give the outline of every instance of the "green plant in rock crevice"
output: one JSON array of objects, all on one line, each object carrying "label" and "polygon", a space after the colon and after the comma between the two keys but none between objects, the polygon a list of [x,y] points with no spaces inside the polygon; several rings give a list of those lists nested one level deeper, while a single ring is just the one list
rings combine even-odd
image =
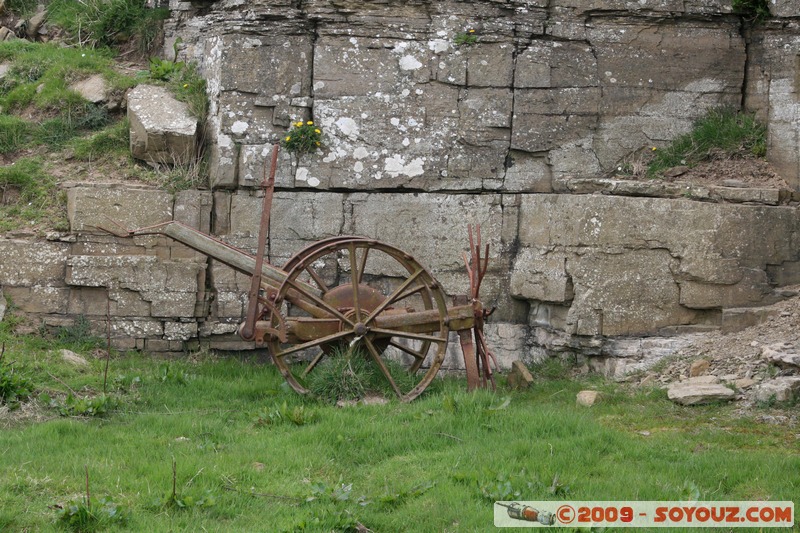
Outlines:
[{"label": "green plant in rock crevice", "polygon": [[732,7],[735,13],[741,14],[754,22],[760,22],[768,19],[771,15],[769,8],[769,4],[768,0],[732,0]]},{"label": "green plant in rock crevice", "polygon": [[292,128],[284,138],[281,144],[287,151],[300,155],[314,151],[321,146],[322,130],[310,120],[305,122],[301,121],[293,123]]}]

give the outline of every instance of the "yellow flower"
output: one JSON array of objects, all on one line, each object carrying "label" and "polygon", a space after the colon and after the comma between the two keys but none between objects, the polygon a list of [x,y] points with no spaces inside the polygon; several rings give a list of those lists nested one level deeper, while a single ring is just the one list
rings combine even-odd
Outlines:
[{"label": "yellow flower", "polygon": [[291,136],[287,136],[285,139],[286,142],[289,142],[291,140]]},{"label": "yellow flower", "polygon": [[657,150],[657,146],[656,148],[655,146],[651,148],[652,151],[656,151]]},{"label": "yellow flower", "polygon": [[312,125],[314,124],[313,121],[308,120],[306,124],[308,125]]},{"label": "yellow flower", "polygon": [[320,146],[321,143],[317,141],[315,144],[317,145],[315,146]]},{"label": "yellow flower", "polygon": [[188,88],[188,84],[184,84],[183,87],[184,88]]},{"label": "yellow flower", "polygon": [[314,133],[321,134],[321,130],[317,128],[314,131],[316,132]]},{"label": "yellow flower", "polygon": [[302,121],[298,121],[295,125],[296,127],[300,127],[304,124],[303,123]]},{"label": "yellow flower", "polygon": [[468,31],[469,33],[473,33],[476,31],[473,29],[469,29]]}]

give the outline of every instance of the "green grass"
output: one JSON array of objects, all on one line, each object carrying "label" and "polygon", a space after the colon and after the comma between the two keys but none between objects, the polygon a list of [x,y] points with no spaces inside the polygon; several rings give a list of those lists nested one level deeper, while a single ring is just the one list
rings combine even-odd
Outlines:
[{"label": "green grass", "polygon": [[43,161],[37,157],[19,159],[11,165],[0,167],[0,190],[5,205],[0,206],[0,231],[7,231],[30,225],[45,223],[50,227],[56,229],[66,229],[65,200],[62,193],[56,188],[54,178],[46,171]]},{"label": "green grass", "polygon": [[148,53],[156,42],[160,28],[159,22],[169,16],[168,9],[147,9],[143,0],[86,0],[79,2],[72,0],[51,0],[47,6],[49,22],[66,30],[71,37],[73,44],[91,47],[115,47],[128,42],[134,42],[142,53]]},{"label": "green grass", "polygon": [[680,165],[692,166],[722,154],[726,156],[751,156],[762,157],[766,155],[766,126],[758,122],[753,116],[741,113],[731,108],[719,108],[712,110],[705,116],[696,122],[692,131],[677,138],[666,148],[655,151],[647,170],[648,176],[654,177],[665,170]]},{"label": "green grass", "polygon": [[[51,506],[81,499],[88,470],[92,498],[109,498],[126,511],[126,524],[109,524],[110,531],[343,531],[360,523],[375,531],[486,531],[492,528],[492,504],[495,499],[546,500],[680,500],[696,496],[711,500],[797,500],[800,495],[800,463],[795,428],[785,428],[737,418],[734,406],[679,407],[667,400],[663,391],[631,390],[597,381],[538,380],[529,392],[465,393],[463,379],[438,380],[417,402],[338,408],[290,392],[274,368],[239,359],[197,355],[190,360],[163,361],[134,353],[112,358],[109,382],[118,407],[100,417],[66,417],[36,401],[14,412],[37,412],[38,420],[0,420],[0,525],[11,531],[53,529],[58,516]],[[43,336],[15,337],[7,324],[0,327],[0,339],[7,344],[7,355],[34,383],[37,391],[62,402],[72,388],[79,397],[100,398],[104,361],[84,352],[89,368],[68,366],[58,356],[59,342]],[[575,393],[588,385],[601,389],[604,400],[590,409],[575,406]]]}]

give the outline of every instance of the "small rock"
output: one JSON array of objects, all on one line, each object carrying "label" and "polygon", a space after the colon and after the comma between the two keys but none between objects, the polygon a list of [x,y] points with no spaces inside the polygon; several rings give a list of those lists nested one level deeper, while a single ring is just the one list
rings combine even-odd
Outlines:
[{"label": "small rock", "polygon": [[673,383],[668,389],[668,398],[673,401],[682,405],[695,405],[720,401],[728,401],[734,399],[735,395],[734,391],[720,384],[700,383],[692,383],[687,381],[685,382]]},{"label": "small rock", "polygon": [[643,431],[638,431],[637,433],[643,436],[650,436],[651,434],[651,432],[646,430],[641,430]]},{"label": "small rock", "polygon": [[67,362],[76,366],[88,366],[88,361],[74,352],[63,348],[60,352],[62,359]]},{"label": "small rock", "polygon": [[92,103],[97,104],[105,101],[108,90],[108,86],[103,76],[99,74],[96,74],[87,78],[74,83],[69,86],[70,89],[80,94],[83,98]]},{"label": "small rock", "polygon": [[729,383],[733,382],[738,379],[739,379],[739,375],[737,374],[726,374],[722,376],[721,375],[720,379],[722,382]]},{"label": "small rock", "polygon": [[3,26],[1,27],[0,28],[0,41],[4,41],[10,39],[14,35],[12,31],[8,28],[4,26]]},{"label": "small rock", "polygon": [[507,383],[509,388],[514,389],[527,389],[533,381],[533,377],[525,365],[520,360],[516,360],[512,363],[511,370],[507,377]]},{"label": "small rock", "polygon": [[726,179],[721,182],[723,186],[728,187],[738,188],[742,188],[746,187],[746,183],[740,180],[732,179]]},{"label": "small rock", "polygon": [[180,437],[176,437],[175,440],[177,442],[185,442],[190,441],[190,439],[186,437],[182,436],[178,436]]},{"label": "small rock", "polygon": [[360,403],[364,405],[383,405],[387,404],[389,400],[383,396],[376,394],[367,394],[361,399]]},{"label": "small rock", "polygon": [[676,166],[668,169],[663,172],[664,176],[670,178],[676,177],[686,173],[690,170],[688,166],[683,165],[679,166]]},{"label": "small rock", "polygon": [[576,397],[576,403],[586,407],[590,407],[596,403],[600,399],[600,395],[598,391],[588,390],[583,390],[578,393]]},{"label": "small rock", "polygon": [[658,377],[654,374],[647,374],[640,382],[640,387],[645,387],[654,385]]},{"label": "small rock", "polygon": [[27,23],[26,29],[26,33],[29,39],[35,39],[47,16],[47,12],[44,10],[38,12],[29,19]]},{"label": "small rock", "polygon": [[753,386],[756,382],[755,380],[748,378],[743,378],[739,379],[735,379],[732,383],[736,388],[742,390],[747,389]]},{"label": "small rock", "polygon": [[695,377],[700,376],[704,374],[709,370],[710,366],[710,362],[704,359],[700,359],[692,363],[689,370],[689,377]]}]

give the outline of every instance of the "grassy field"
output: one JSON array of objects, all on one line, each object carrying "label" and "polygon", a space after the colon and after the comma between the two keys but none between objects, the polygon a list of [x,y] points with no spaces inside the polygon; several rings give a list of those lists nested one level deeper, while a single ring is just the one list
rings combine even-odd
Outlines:
[{"label": "grassy field", "polygon": [[[0,323],[0,338],[4,343],[3,374],[25,377],[35,390],[28,400],[0,415],[0,531],[39,531],[68,527],[68,518],[79,524],[88,482],[92,514],[101,518],[97,529],[139,531],[356,531],[361,525],[375,532],[414,531],[486,531],[492,529],[494,500],[800,500],[800,429],[764,424],[736,416],[735,406],[678,407],[667,400],[663,391],[630,389],[597,381],[567,381],[551,368],[538,369],[543,375],[529,392],[466,393],[462,379],[439,379],[424,396],[410,404],[361,405],[344,408],[299,396],[287,389],[273,367],[246,360],[199,355],[168,361],[132,354],[115,356],[110,362],[106,395],[102,395],[105,363],[97,344],[68,331],[58,339],[11,336]],[[603,391],[603,401],[590,408],[575,406],[575,394],[585,387]],[[64,363],[59,348],[70,348],[90,361],[85,367]]]}]

